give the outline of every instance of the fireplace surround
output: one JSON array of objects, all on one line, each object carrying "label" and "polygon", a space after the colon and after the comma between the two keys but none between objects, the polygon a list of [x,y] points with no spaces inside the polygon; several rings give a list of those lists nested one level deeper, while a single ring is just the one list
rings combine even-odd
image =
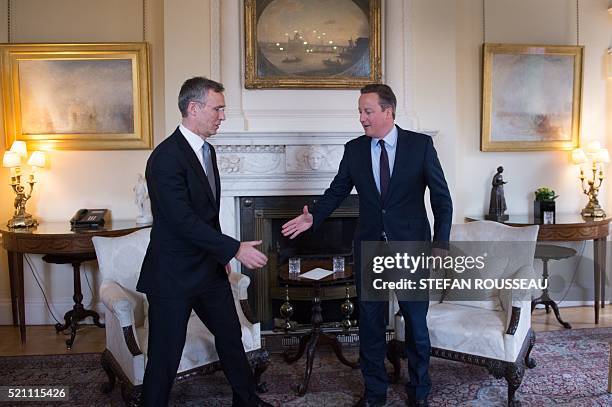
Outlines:
[{"label": "fireplace surround", "polygon": [[[330,260],[334,256],[344,256],[348,264],[352,264],[352,241],[358,218],[358,198],[354,195],[349,196],[340,206],[321,226],[316,232],[308,231],[292,240],[281,235],[281,225],[300,213],[304,205],[313,206],[318,196],[303,196],[281,196],[243,197],[239,198],[240,214],[240,233],[243,240],[263,240],[261,247],[269,259],[268,264],[259,270],[241,270],[251,278],[249,301],[256,318],[261,321],[263,329],[271,329],[275,326],[274,321],[280,319],[279,306],[285,301],[286,287],[279,283],[279,268],[287,264],[289,257],[300,257],[305,265],[310,260]],[[289,295],[295,311],[293,317],[299,324],[308,324],[310,320],[310,310],[312,306],[312,287],[288,287]],[[346,287],[341,285],[324,286],[321,297],[323,301],[323,314],[326,320],[341,321],[340,304],[345,298]],[[350,296],[355,297],[355,287],[353,283],[348,287]]]}]

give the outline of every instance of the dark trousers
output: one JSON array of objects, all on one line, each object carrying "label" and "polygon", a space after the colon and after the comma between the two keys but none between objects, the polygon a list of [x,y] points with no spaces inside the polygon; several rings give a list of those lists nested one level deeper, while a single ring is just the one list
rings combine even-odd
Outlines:
[{"label": "dark trousers", "polygon": [[[386,318],[388,311],[388,302],[384,301],[371,302],[359,301],[359,310],[360,365],[365,385],[365,396],[368,401],[372,402],[386,399],[388,383],[388,378],[384,363],[386,352],[386,342],[385,338],[386,326]],[[426,319],[429,301],[400,301],[399,305],[405,320],[405,340],[410,382],[406,386],[408,397],[414,399],[426,399],[431,389],[431,383],[428,372],[430,353],[430,342]]]},{"label": "dark trousers", "polygon": [[256,404],[255,383],[250,366],[246,357],[241,339],[241,330],[229,282],[225,281],[194,297],[185,299],[165,298],[147,295],[149,306],[148,318],[149,326],[147,361],[143,382],[143,405],[147,407],[152,406],[166,406],[177,371],[185,342],[187,326],[192,309],[215,337],[215,345],[223,371],[233,390],[233,406],[251,406]]}]

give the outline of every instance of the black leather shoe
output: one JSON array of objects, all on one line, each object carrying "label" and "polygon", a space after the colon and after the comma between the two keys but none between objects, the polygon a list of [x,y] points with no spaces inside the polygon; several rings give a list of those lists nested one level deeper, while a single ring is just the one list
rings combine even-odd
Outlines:
[{"label": "black leather shoe", "polygon": [[362,396],[359,400],[354,406],[355,407],[385,407],[386,405],[386,400],[384,400],[370,401],[366,400],[365,396]]}]

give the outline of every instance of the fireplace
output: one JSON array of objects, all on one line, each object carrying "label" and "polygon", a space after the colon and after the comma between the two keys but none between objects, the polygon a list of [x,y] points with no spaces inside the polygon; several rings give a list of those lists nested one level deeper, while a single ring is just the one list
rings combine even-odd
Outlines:
[{"label": "fireplace", "polygon": [[[341,205],[321,226],[315,234],[309,230],[292,241],[281,234],[281,225],[300,213],[304,205],[313,206],[319,196],[280,196],[240,197],[240,228],[242,241],[263,240],[262,249],[270,260],[264,268],[256,270],[243,270],[251,279],[249,298],[250,305],[256,317],[262,324],[262,329],[270,330],[274,328],[276,319],[281,319],[279,307],[285,300],[286,288],[279,284],[278,276],[279,268],[288,262],[289,257],[301,257],[306,264],[310,260],[330,259],[334,256],[344,256],[348,265],[353,263],[353,236],[358,220],[358,197],[352,194]],[[346,286],[326,286],[322,293],[324,321],[341,321],[340,305],[345,299]],[[295,311],[292,319],[301,324],[309,324],[312,295],[312,289],[301,287],[290,287],[289,292],[291,301]],[[354,285],[349,285],[349,294],[352,298],[356,295]]]}]

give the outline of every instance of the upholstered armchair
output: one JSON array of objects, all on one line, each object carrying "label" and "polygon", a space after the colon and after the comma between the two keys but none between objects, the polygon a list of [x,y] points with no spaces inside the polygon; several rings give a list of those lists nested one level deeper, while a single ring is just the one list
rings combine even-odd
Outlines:
[{"label": "upholstered armchair", "polygon": [[[537,363],[529,356],[535,341],[535,336],[531,328],[530,290],[502,289],[484,293],[475,301],[446,291],[438,301],[431,301],[427,318],[433,356],[467,363],[484,367],[497,378],[504,377],[508,384],[508,405],[516,405],[514,396],[522,381],[526,367],[533,368]],[[512,227],[489,221],[453,225],[451,231],[451,247],[454,242],[482,242],[483,247],[493,248],[496,242],[503,242],[493,249],[486,259],[487,268],[484,272],[488,277],[510,279],[537,279],[533,270],[533,262],[538,226]],[[388,357],[394,367],[393,380],[400,378],[400,359],[404,353],[405,324],[400,312],[395,317],[395,339],[388,344]]]},{"label": "upholstered armchair", "polygon": [[[136,285],[149,240],[150,228],[145,228],[125,236],[113,238],[93,237],[93,241],[102,278],[100,296],[105,306],[106,340],[106,348],[101,357],[102,366],[108,376],[109,382],[102,387],[104,392],[111,392],[117,379],[120,383],[122,395],[127,405],[135,405],[139,403],[143,377],[147,360],[148,325],[146,296],[136,291]],[[260,324],[251,317],[247,300],[247,290],[250,280],[247,276],[233,272],[229,276],[242,331],[242,341],[256,378],[259,391],[265,390],[260,381],[261,375],[269,364],[269,354],[261,347]],[[210,373],[220,369],[219,359],[215,349],[214,336],[193,312],[188,324],[186,341],[178,370],[177,381],[196,373]]]}]

